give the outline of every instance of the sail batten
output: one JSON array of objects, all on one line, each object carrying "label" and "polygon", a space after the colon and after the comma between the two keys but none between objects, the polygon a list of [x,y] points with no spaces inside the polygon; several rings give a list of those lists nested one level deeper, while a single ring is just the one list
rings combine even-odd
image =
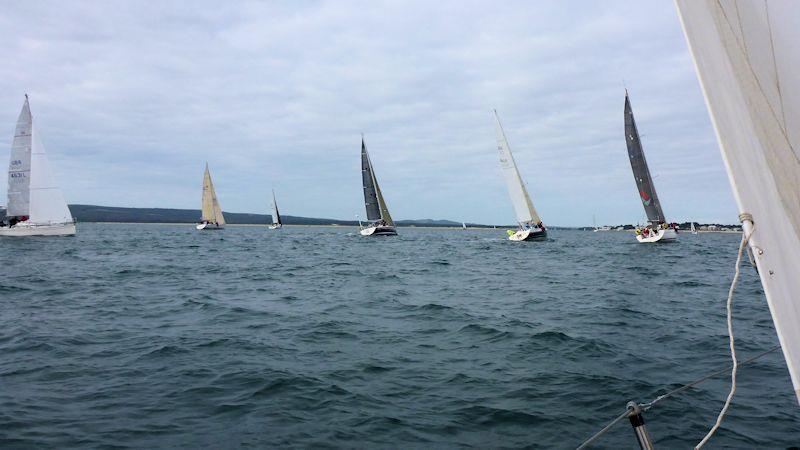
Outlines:
[{"label": "sail batten", "polygon": [[625,98],[624,115],[626,140],[629,158],[640,199],[646,212],[647,218],[650,223],[656,225],[666,222],[647,163],[643,150],[628,94],[626,89]]},{"label": "sail batten", "polygon": [[796,395],[800,398],[800,276],[800,202],[800,79],[797,75],[800,59],[800,10],[793,1],[677,0],[678,12],[711,117],[729,177],[746,232],[752,231],[749,241]]},{"label": "sail batten", "polygon": [[496,132],[497,146],[499,153],[501,166],[517,219],[520,224],[531,224],[535,225],[541,222],[540,218],[533,205],[524,183],[520,175],[498,116],[495,110],[494,114],[496,125]]}]

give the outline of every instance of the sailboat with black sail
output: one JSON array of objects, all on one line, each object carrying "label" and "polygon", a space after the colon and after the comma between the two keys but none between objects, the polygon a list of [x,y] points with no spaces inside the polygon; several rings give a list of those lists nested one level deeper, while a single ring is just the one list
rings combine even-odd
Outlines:
[{"label": "sailboat with black sail", "polygon": [[34,125],[27,94],[18,119],[12,145],[8,176],[7,202],[6,220],[0,223],[0,236],[52,236],[75,235],[76,226],[61,190],[55,183],[49,168],[48,159],[40,137],[39,129]]},{"label": "sailboat with black sail", "polygon": [[533,205],[527,190],[521,178],[498,116],[495,109],[494,114],[496,125],[497,148],[499,152],[501,167],[514,208],[519,226],[517,230],[507,230],[508,239],[514,241],[520,241],[543,240],[547,238],[547,231]]},{"label": "sailboat with black sail", "polygon": [[636,227],[636,237],[639,243],[665,242],[677,239],[677,231],[674,227],[667,223],[653,183],[645,157],[632,109],[628,93],[626,88],[625,95],[624,117],[625,125],[625,134],[629,158],[639,195],[648,219],[648,225],[642,228]]},{"label": "sailboat with black sail", "polygon": [[360,234],[364,236],[380,236],[397,235],[395,225],[389,212],[376,178],[373,167],[362,135],[361,160],[362,183],[364,194],[368,225],[360,225]]},{"label": "sailboat with black sail", "polygon": [[274,190],[272,190],[272,224],[267,228],[272,229],[278,229],[282,227],[282,223],[277,204],[275,196]]},{"label": "sailboat with black sail", "polygon": [[196,225],[196,229],[201,230],[220,230],[224,228],[225,220],[218,200],[215,191],[207,162],[206,164],[203,182],[202,206],[201,208],[202,216],[200,222]]}]

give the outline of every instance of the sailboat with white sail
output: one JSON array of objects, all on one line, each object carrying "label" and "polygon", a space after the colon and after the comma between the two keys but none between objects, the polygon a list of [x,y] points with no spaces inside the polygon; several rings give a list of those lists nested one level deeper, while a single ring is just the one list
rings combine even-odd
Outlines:
[{"label": "sailboat with white sail", "polygon": [[196,226],[196,230],[220,230],[224,228],[225,220],[218,200],[215,191],[208,166],[206,162],[203,182],[202,205],[201,210],[202,216],[200,221]]},{"label": "sailboat with white sail", "polygon": [[396,229],[381,191],[362,135],[361,160],[362,183],[364,194],[368,224],[362,225],[359,220],[360,230],[360,234],[364,236],[380,236],[397,235]]},{"label": "sailboat with white sail", "polygon": [[267,227],[270,229],[278,229],[282,227],[282,223],[277,204],[275,196],[274,188],[272,191],[272,224]]},{"label": "sailboat with white sail", "polygon": [[695,224],[696,223],[692,222],[690,224],[690,230],[691,234],[695,235],[699,233],[698,232],[695,226]]},{"label": "sailboat with white sail", "polygon": [[514,241],[521,241],[542,240],[547,238],[547,231],[533,205],[525,185],[522,180],[512,154],[496,110],[494,110],[494,114],[496,125],[497,148],[499,152],[501,167],[516,215],[519,227],[516,231],[508,230],[508,239]]},{"label": "sailboat with white sail", "polygon": [[12,147],[8,175],[8,182],[6,220],[0,224],[0,236],[53,236],[74,235],[76,231],[75,222],[60,189],[55,183],[49,168],[48,160],[38,129],[34,123],[27,94],[17,122]]},{"label": "sailboat with white sail", "polygon": [[665,242],[677,240],[677,231],[674,227],[667,223],[653,183],[645,157],[632,109],[628,93],[626,88],[625,93],[624,120],[626,140],[629,158],[639,195],[646,213],[648,221],[648,225],[642,228],[637,227],[635,231],[638,242],[642,243]]},{"label": "sailboat with white sail", "polygon": [[796,396],[800,399],[800,249],[800,78],[796,75],[800,62],[800,9],[794,1],[700,0],[676,0],[678,12],[701,84],[739,210],[746,244],[758,271]]}]

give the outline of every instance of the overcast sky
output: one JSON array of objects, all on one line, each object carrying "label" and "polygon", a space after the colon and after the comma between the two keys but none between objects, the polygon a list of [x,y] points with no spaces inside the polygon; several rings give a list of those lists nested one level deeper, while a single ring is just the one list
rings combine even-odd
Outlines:
[{"label": "overcast sky", "polygon": [[[57,179],[69,203],[143,207],[199,208],[204,163],[208,161],[224,211],[267,213],[269,189],[274,188],[284,214],[349,219],[364,214],[359,162],[360,132],[364,133],[380,185],[395,219],[443,218],[484,223],[513,223],[514,215],[498,163],[491,110],[497,108],[521,173],[545,224],[574,226],[601,223],[629,223],[645,220],[629,165],[623,130],[624,83],[630,92],[645,151],[667,219],[736,223],[736,208],[711,125],[672,1],[436,2],[315,2],[30,2],[3,0],[0,22],[0,126],[2,165],[6,164],[17,117],[26,91]],[[5,204],[6,175],[3,171],[0,193]]]}]

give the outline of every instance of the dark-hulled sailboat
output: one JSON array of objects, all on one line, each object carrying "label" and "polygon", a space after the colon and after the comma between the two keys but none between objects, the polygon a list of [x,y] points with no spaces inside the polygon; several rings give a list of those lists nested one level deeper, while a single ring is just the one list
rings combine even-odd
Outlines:
[{"label": "dark-hulled sailboat", "polygon": [[395,226],[387,207],[379,186],[362,136],[361,158],[362,174],[362,178],[366,212],[369,223],[366,225],[360,225],[360,234],[364,236],[391,235],[397,235]]},{"label": "dark-hulled sailboat", "polygon": [[669,241],[677,239],[677,230],[667,223],[655,190],[642,147],[640,138],[632,110],[627,90],[625,94],[624,116],[625,124],[625,134],[629,157],[638,192],[648,219],[648,225],[642,228],[636,228],[636,236],[638,241],[644,243],[664,241]]}]

